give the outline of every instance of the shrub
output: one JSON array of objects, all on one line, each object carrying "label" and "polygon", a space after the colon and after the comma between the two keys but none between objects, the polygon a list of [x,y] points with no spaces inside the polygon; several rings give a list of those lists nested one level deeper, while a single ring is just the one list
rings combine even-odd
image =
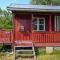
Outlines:
[{"label": "shrub", "polygon": [[1,43],[0,48],[0,53],[3,49],[4,47]]}]

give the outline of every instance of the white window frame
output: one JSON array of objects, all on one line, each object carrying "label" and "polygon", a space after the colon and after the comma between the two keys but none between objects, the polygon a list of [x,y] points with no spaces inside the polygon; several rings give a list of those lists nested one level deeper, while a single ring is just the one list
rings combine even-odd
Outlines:
[{"label": "white window frame", "polygon": [[[45,31],[45,18],[43,17],[33,17],[33,19],[37,19],[37,24],[34,25],[37,25],[37,30],[33,30],[36,31]],[[44,20],[44,24],[39,24],[39,19],[43,19]],[[44,30],[39,30],[39,25],[43,25],[44,26]]]}]

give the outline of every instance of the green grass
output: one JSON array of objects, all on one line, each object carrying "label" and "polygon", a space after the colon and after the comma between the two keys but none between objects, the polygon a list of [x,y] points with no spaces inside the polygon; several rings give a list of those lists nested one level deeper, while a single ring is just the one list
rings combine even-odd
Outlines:
[{"label": "green grass", "polygon": [[[46,48],[38,48],[40,49],[36,48],[36,52],[37,60],[60,60],[60,49],[54,49],[53,53],[50,54],[46,54],[45,49]],[[3,59],[8,60],[13,60],[13,57],[15,56],[4,53],[6,54],[3,53],[0,53],[0,60],[5,60]]]},{"label": "green grass", "polygon": [[60,60],[60,55],[39,55],[37,58],[37,60]]},{"label": "green grass", "polygon": [[60,60],[60,50],[56,49],[54,49],[53,53],[49,54],[46,54],[45,49],[46,48],[39,48],[41,49],[37,49],[36,54],[38,52],[40,53],[35,56],[37,56],[37,60]]},{"label": "green grass", "polygon": [[2,51],[4,46],[0,44],[0,53]]}]

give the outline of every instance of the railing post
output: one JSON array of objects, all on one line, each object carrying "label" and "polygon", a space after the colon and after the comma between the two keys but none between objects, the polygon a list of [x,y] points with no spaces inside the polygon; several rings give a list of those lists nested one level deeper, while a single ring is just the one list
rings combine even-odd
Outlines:
[{"label": "railing post", "polygon": [[9,36],[10,34],[10,44],[11,42],[11,29],[10,32]]},{"label": "railing post", "polygon": [[51,33],[52,29],[52,15],[49,15],[49,30]]}]

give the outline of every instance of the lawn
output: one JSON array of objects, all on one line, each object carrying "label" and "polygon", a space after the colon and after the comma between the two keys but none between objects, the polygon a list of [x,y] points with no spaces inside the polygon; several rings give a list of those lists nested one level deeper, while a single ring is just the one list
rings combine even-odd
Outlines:
[{"label": "lawn", "polygon": [[0,55],[0,60],[13,60],[13,54],[7,53],[5,53],[1,52]]},{"label": "lawn", "polygon": [[[54,52],[50,54],[46,54],[45,49],[46,48],[40,48],[39,50],[38,48],[38,51],[36,51],[37,56],[36,54],[37,57],[37,60],[60,60],[60,48],[58,49],[59,48],[54,49]],[[9,53],[0,53],[0,60],[15,60],[12,58],[14,58],[13,54]]]},{"label": "lawn", "polygon": [[60,55],[41,55],[37,57],[37,60],[60,60]]},{"label": "lawn", "polygon": [[45,49],[41,48],[43,49],[39,49],[39,54],[37,54],[37,60],[60,60],[60,49],[59,48],[55,48],[53,53],[49,54],[46,54]]}]

